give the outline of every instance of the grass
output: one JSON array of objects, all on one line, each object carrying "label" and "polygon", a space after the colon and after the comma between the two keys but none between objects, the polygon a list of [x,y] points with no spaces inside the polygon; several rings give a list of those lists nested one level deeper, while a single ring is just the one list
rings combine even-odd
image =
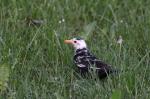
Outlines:
[{"label": "grass", "polygon": [[[150,66],[150,10],[150,0],[144,0],[93,0],[36,0],[0,0],[0,62],[2,66],[8,66],[9,70],[9,80],[5,82],[7,83],[5,90],[0,92],[0,98],[3,99],[72,99],[123,99],[149,99],[150,95],[150,72],[149,74]],[[91,31],[90,35],[86,41],[90,50],[98,57],[118,68],[124,71],[117,76],[111,76],[107,79],[103,80],[85,79],[78,77],[74,72],[74,68],[75,66],[72,61],[73,53],[73,49],[69,46],[63,43],[64,39],[68,39],[76,36],[80,36],[87,31],[85,27],[90,26],[94,21],[96,24]],[[29,17],[38,20],[44,20],[44,24],[40,26],[27,25],[26,18]],[[120,46],[113,40],[120,35],[122,36],[124,41],[121,47],[121,52],[120,50]]]}]

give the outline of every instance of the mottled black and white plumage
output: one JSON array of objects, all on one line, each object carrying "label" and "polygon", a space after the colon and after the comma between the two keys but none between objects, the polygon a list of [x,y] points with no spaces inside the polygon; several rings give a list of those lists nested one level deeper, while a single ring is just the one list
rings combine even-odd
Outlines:
[{"label": "mottled black and white plumage", "polygon": [[93,71],[94,70],[99,77],[100,78],[104,78],[108,76],[112,71],[113,73],[111,66],[98,59],[93,55],[90,52],[87,48],[85,41],[83,39],[76,38],[69,40],[65,40],[65,43],[69,43],[73,44],[73,45],[75,49],[75,54],[73,59],[75,64],[76,64],[78,68],[80,73],[82,74],[80,75],[84,75],[90,71]]}]

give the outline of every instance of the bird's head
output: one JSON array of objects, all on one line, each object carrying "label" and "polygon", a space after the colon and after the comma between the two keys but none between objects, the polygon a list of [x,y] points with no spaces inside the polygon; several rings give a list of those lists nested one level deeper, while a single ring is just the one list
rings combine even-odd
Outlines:
[{"label": "bird's head", "polygon": [[85,41],[81,38],[74,38],[72,39],[63,41],[67,44],[72,44],[74,46],[75,50],[80,49],[86,48],[87,47]]}]

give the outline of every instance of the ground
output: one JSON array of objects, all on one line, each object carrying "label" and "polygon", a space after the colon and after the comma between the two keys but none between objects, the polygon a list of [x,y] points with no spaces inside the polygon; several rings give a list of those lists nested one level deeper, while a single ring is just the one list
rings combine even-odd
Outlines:
[{"label": "ground", "polygon": [[[3,99],[72,99],[127,99],[149,99],[150,93],[150,51],[150,1],[148,0],[69,0],[5,0],[0,0],[0,61],[1,65],[6,67],[10,70],[6,70],[8,79],[6,77],[5,87],[0,93],[0,98]],[[86,36],[86,41],[90,50],[98,57],[116,68],[123,70],[122,72],[117,75],[112,75],[104,80],[95,79],[94,77],[90,79],[81,78],[75,71],[75,66],[72,61],[73,55],[73,51],[72,47],[64,44],[64,39],[69,39],[76,36]],[[115,40],[118,36],[122,36],[123,42],[121,45],[117,44]]]}]

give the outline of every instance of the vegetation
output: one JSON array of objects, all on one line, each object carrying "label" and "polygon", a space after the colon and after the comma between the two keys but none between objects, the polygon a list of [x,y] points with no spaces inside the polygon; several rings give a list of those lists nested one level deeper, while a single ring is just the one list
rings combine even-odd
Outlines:
[{"label": "vegetation", "polygon": [[[0,0],[0,67],[1,71],[0,76],[0,91],[0,99],[111,99],[149,99],[150,95],[150,55],[150,4],[150,0],[69,0]],[[73,53],[72,47],[64,44],[64,40],[72,38],[76,36],[83,36],[87,35],[86,39],[89,49],[98,57],[117,68],[124,71],[114,76],[113,75],[104,80],[94,79],[85,79],[80,77],[75,71],[75,66],[72,61]],[[117,44],[115,40],[120,34],[123,39],[123,43],[121,45]]]}]

